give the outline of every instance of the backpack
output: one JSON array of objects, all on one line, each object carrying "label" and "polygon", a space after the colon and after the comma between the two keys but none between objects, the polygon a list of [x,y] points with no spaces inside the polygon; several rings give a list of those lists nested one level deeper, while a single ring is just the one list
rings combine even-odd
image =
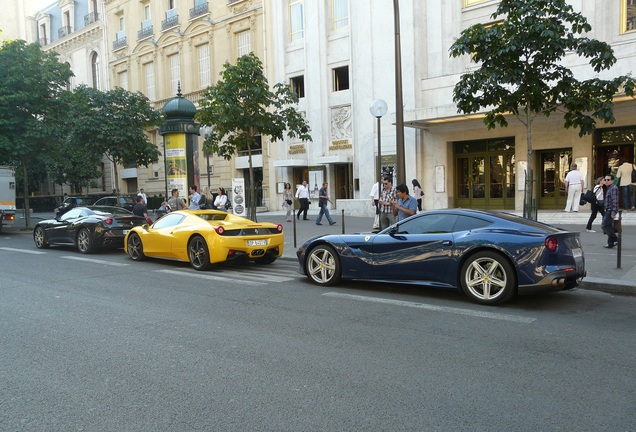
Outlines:
[{"label": "backpack", "polygon": [[632,164],[632,169],[633,167],[631,174],[631,183],[636,183],[636,169],[634,168],[634,164]]}]

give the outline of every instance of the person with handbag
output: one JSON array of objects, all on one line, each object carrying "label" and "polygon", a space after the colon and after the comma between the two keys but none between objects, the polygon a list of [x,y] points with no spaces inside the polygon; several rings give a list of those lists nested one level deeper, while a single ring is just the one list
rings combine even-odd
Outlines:
[{"label": "person with handbag", "polygon": [[291,190],[291,183],[285,183],[283,194],[283,202],[282,206],[286,209],[286,221],[291,223],[293,200],[294,196]]},{"label": "person with handbag", "polygon": [[619,186],[622,197],[622,208],[626,210],[630,209],[635,210],[634,199],[634,186],[632,180],[632,172],[634,168],[634,165],[623,158],[622,163],[618,168],[616,176],[619,180]]},{"label": "person with handbag", "polygon": [[608,174],[603,178],[607,187],[604,198],[605,210],[601,226],[604,234],[608,236],[607,244],[603,246],[606,248],[613,248],[618,240],[614,227],[614,221],[617,216],[619,208],[619,192],[618,188],[614,183],[614,174]]},{"label": "person with handbag", "polygon": [[605,214],[604,203],[604,194],[606,187],[603,183],[604,183],[604,177],[600,177],[596,180],[596,184],[592,191],[593,194],[591,199],[588,200],[591,206],[591,214],[588,220],[586,227],[586,231],[592,233],[597,232],[594,230],[592,230],[592,224],[596,218],[598,213],[600,213],[602,218]]}]

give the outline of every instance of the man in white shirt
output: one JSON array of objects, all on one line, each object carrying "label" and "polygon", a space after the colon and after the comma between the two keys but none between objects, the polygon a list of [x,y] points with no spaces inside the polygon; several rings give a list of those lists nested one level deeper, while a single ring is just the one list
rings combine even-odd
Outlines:
[{"label": "man in white shirt", "polygon": [[570,211],[578,212],[579,209],[581,193],[584,186],[584,179],[582,173],[577,170],[577,165],[572,163],[571,168],[565,178],[565,190],[568,194],[566,203],[565,212],[572,212]]},{"label": "man in white shirt", "polygon": [[148,201],[147,196],[145,193],[143,188],[142,187],[137,195],[138,196],[142,197],[143,201],[143,204],[147,206],[148,205]]},{"label": "man in white shirt", "polygon": [[307,213],[309,206],[309,190],[307,186],[307,182],[303,181],[301,186],[298,187],[295,195],[296,199],[300,201],[300,207],[297,214],[297,219],[300,220],[301,213],[304,213],[303,220],[308,220]]}]

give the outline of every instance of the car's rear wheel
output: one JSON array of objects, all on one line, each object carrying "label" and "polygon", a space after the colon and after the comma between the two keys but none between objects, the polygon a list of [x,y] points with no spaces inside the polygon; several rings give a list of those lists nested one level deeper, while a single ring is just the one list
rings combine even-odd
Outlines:
[{"label": "car's rear wheel", "polygon": [[90,231],[86,227],[79,230],[77,237],[77,247],[80,252],[86,254],[92,253],[94,250],[93,239]]},{"label": "car's rear wheel", "polygon": [[36,226],[35,230],[34,231],[34,241],[37,248],[42,248],[40,249],[48,248],[49,246],[48,242],[46,241],[44,229],[40,226]]},{"label": "car's rear wheel", "polygon": [[468,258],[462,267],[460,275],[460,280],[463,291],[470,298],[478,303],[488,305],[494,305],[503,303],[510,300],[516,294],[516,276],[513,268],[509,262],[499,253],[490,251],[485,251],[476,253]]},{"label": "car's rear wheel", "polygon": [[144,259],[145,255],[143,251],[143,245],[140,236],[136,233],[130,233],[127,240],[127,250],[129,257],[135,261],[140,261]]},{"label": "car's rear wheel", "polygon": [[314,282],[318,284],[331,286],[337,284],[341,278],[341,265],[336,252],[332,247],[325,245],[319,245],[308,252],[306,260],[305,269],[307,276]]},{"label": "car's rear wheel", "polygon": [[195,270],[202,271],[210,269],[211,265],[209,252],[207,244],[203,237],[199,236],[194,236],[190,241],[188,245],[188,252],[189,258],[191,265]]}]

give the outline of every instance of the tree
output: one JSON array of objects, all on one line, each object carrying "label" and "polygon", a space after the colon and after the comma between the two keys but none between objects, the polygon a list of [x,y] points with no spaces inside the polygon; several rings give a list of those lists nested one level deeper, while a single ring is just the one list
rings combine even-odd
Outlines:
[{"label": "tree", "polygon": [[20,162],[23,181],[26,225],[30,227],[29,180],[28,167],[31,162],[42,160],[42,155],[46,155],[48,148],[57,138],[55,125],[52,120],[62,108],[58,96],[64,89],[73,75],[68,65],[59,62],[55,52],[43,52],[37,44],[28,44],[22,40],[3,41],[0,50],[0,151],[10,158]]},{"label": "tree", "polygon": [[513,115],[525,126],[528,150],[528,184],[525,197],[524,216],[531,217],[533,206],[533,189],[532,185],[534,162],[532,139],[533,122],[539,116],[547,117],[557,111],[563,113],[565,128],[578,127],[580,136],[593,133],[597,119],[607,123],[615,122],[613,97],[620,91],[631,97],[634,93],[634,80],[626,75],[609,80],[597,78],[579,81],[561,61],[569,52],[586,58],[596,74],[609,68],[617,61],[609,44],[583,36],[592,29],[586,19],[563,0],[502,0],[492,18],[496,22],[492,25],[476,24],[463,31],[450,50],[451,56],[471,55],[473,61],[481,64],[479,69],[463,75],[454,88],[453,97],[459,112],[472,113],[487,109],[484,122],[488,129],[508,126],[507,115]]},{"label": "tree", "polygon": [[247,150],[250,180],[248,214],[249,219],[256,221],[256,205],[254,175],[252,160],[252,152],[257,143],[256,136],[270,137],[272,141],[281,140],[285,134],[289,137],[297,137],[306,141],[311,141],[310,130],[304,118],[295,109],[298,99],[288,86],[278,83],[270,90],[260,59],[252,53],[238,58],[236,65],[226,63],[221,74],[222,79],[212,86],[207,88],[200,102],[201,109],[197,112],[196,119],[202,125],[212,126],[212,133],[205,138],[204,151],[217,154],[229,161],[237,151]]},{"label": "tree", "polygon": [[140,92],[130,92],[118,87],[106,92],[84,86],[78,86],[74,91],[66,116],[69,127],[65,142],[78,158],[87,151],[94,156],[89,164],[93,166],[104,155],[113,163],[115,172],[114,184],[117,189],[118,182],[117,165],[132,164],[146,166],[158,160],[160,153],[156,146],[149,139],[145,132],[146,128],[159,126],[164,120],[163,115],[152,108],[147,98]]}]

